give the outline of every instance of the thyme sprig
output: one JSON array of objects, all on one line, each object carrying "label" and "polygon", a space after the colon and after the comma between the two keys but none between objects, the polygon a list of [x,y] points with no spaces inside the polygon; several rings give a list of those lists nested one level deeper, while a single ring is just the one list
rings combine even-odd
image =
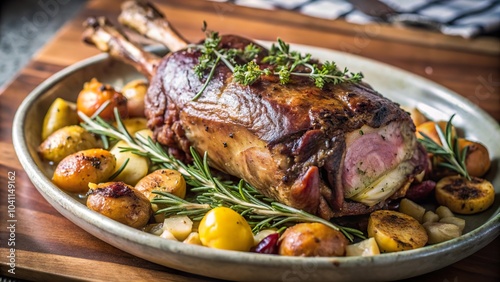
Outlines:
[{"label": "thyme sprig", "polygon": [[[268,65],[268,67],[262,67],[255,61],[261,49],[257,45],[251,44],[247,45],[243,50],[234,48],[223,48],[220,46],[221,38],[217,32],[209,31],[206,34],[206,38],[203,44],[193,44],[188,47],[201,51],[199,61],[194,70],[201,80],[209,69],[209,73],[202,87],[193,98],[194,101],[199,98],[206,88],[213,77],[215,69],[221,61],[233,72],[233,79],[237,82],[243,85],[250,85],[254,83],[263,75],[274,75],[278,76],[281,84],[286,84],[290,82],[292,76],[299,76],[308,77],[312,79],[317,87],[322,89],[327,84],[331,84],[335,85],[345,82],[351,82],[356,83],[361,81],[363,77],[362,73],[356,73],[350,72],[346,67],[342,70],[338,69],[336,64],[331,61],[326,61],[322,64],[318,65],[313,61],[311,53],[303,54],[297,51],[292,51],[289,44],[278,38],[276,44],[272,44],[268,55],[261,60],[262,63]],[[206,24],[202,30],[206,32]],[[245,62],[239,65],[238,61]]]},{"label": "thyme sprig", "polygon": [[471,179],[466,168],[466,164],[465,162],[468,150],[468,146],[464,147],[461,151],[457,143],[458,138],[452,131],[453,128],[452,121],[455,115],[452,115],[446,125],[444,132],[436,122],[435,127],[439,137],[441,144],[436,142],[423,132],[419,132],[424,138],[418,139],[425,148],[427,152],[439,157],[443,158],[446,162],[439,162],[438,165],[452,170],[458,173],[469,180]]},{"label": "thyme sprig", "polygon": [[187,165],[167,153],[161,145],[155,142],[148,136],[137,135],[133,137],[128,133],[121,120],[118,112],[115,108],[115,115],[117,122],[116,127],[98,117],[91,119],[81,112],[77,113],[84,122],[82,126],[89,131],[113,139],[122,140],[128,143],[128,147],[122,149],[148,158],[158,166],[179,171],[184,177],[193,196],[190,200],[185,200],[168,193],[158,191],[154,191],[157,195],[151,203],[161,204],[164,208],[157,211],[166,215],[183,214],[188,216],[194,220],[200,220],[211,208],[222,206],[231,208],[244,216],[252,227],[254,232],[267,228],[280,228],[288,226],[291,222],[318,222],[340,231],[352,241],[354,237],[364,238],[363,232],[355,229],[339,226],[329,221],[306,212],[279,203],[262,195],[253,187],[242,180],[238,182],[214,176],[209,165],[208,152],[201,157],[192,147],[191,152],[194,161],[192,165]]}]

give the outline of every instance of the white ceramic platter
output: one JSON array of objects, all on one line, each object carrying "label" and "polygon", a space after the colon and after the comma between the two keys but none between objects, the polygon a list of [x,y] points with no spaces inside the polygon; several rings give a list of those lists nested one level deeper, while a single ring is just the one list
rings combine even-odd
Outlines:
[{"label": "white ceramic platter", "polygon": [[488,147],[493,162],[487,177],[496,188],[496,200],[491,208],[477,215],[463,217],[467,223],[464,235],[456,239],[415,250],[369,257],[310,258],[278,256],[218,250],[171,241],[125,226],[88,209],[76,198],[58,189],[50,180],[51,175],[44,167],[35,150],[40,142],[40,133],[43,117],[51,102],[58,96],[74,102],[84,83],[93,77],[120,88],[125,82],[141,77],[134,69],[111,59],[105,54],[93,57],[71,66],[54,75],[35,89],[23,102],[15,116],[13,131],[14,147],[21,163],[33,183],[46,200],[64,216],[91,234],[120,249],[147,260],[169,267],[206,276],[230,280],[267,281],[273,280],[288,281],[396,280],[420,275],[447,266],[472,254],[485,246],[500,234],[500,145],[500,128],[497,122],[476,106],[448,89],[415,75],[381,63],[344,53],[301,45],[293,45],[294,49],[310,53],[319,60],[333,60],[341,67],[347,66],[351,71],[362,71],[366,81],[382,94],[403,105],[416,106],[427,115],[437,119],[447,119],[456,112],[454,124],[463,131],[468,138],[479,140]]}]

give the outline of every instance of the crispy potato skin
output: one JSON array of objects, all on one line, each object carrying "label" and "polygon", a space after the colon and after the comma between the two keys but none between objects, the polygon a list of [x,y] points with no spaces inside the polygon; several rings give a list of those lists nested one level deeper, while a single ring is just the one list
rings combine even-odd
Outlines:
[{"label": "crispy potato skin", "polygon": [[392,252],[415,249],[425,246],[428,240],[427,234],[424,228],[417,220],[410,216],[399,212],[387,210],[381,210],[371,213],[368,224],[368,236],[375,238],[381,252]]},{"label": "crispy potato skin", "polygon": [[340,232],[320,223],[301,223],[288,228],[285,231],[280,239],[279,248],[279,254],[287,256],[301,256],[310,257],[319,256],[323,257],[334,256],[344,256],[346,252],[346,247],[349,243],[346,237]]},{"label": "crispy potato skin", "polygon": [[134,188],[122,182],[108,182],[99,184],[89,191],[86,204],[88,208],[102,214],[107,217],[132,227],[135,228],[141,228],[145,226],[149,220],[152,214],[152,210],[149,200],[140,193],[134,190]]},{"label": "crispy potato skin", "polygon": [[186,183],[183,176],[177,171],[168,169],[161,169],[153,172],[149,174],[144,177],[136,184],[135,189],[141,193],[150,200],[154,198],[157,195],[151,192],[154,190],[158,190],[170,193],[181,198],[184,198],[186,194]]},{"label": "crispy potato skin", "polygon": [[456,176],[449,176],[442,179],[436,184],[435,195],[438,203],[449,208],[452,212],[462,214],[474,214],[485,210],[493,204],[495,195],[495,191],[493,186],[490,181],[474,177],[470,181],[458,175]]},{"label": "crispy potato skin", "polygon": [[88,183],[98,183],[106,181],[113,174],[116,164],[115,158],[109,151],[102,149],[89,149],[72,154],[63,159],[58,165],[53,175],[52,181],[60,188],[69,192],[80,193],[85,193],[89,190]]},{"label": "crispy potato skin", "polygon": [[66,126],[57,130],[50,135],[42,142],[38,148],[39,154],[46,160],[56,163],[60,162],[64,158],[69,155],[83,150],[102,147],[101,145],[94,135],[77,125],[72,125],[70,126]]}]

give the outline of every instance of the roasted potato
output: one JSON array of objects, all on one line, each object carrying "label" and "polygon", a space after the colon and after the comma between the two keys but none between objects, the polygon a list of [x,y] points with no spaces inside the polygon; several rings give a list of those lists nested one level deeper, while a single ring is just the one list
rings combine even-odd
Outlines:
[{"label": "roasted potato", "polygon": [[134,228],[141,228],[145,226],[149,220],[152,212],[149,200],[140,193],[134,190],[134,188],[122,182],[105,182],[107,183],[91,184],[91,188],[88,193],[86,204],[88,208],[100,213],[109,218],[110,218]]},{"label": "roasted potato", "polygon": [[120,173],[113,179],[116,181],[122,181],[130,185],[136,185],[138,181],[148,174],[149,168],[149,162],[147,158],[140,156],[129,151],[122,151],[122,148],[127,148],[127,143],[124,141],[120,141],[109,151],[116,157],[116,161],[115,174],[127,161],[127,163]]},{"label": "roasted potato", "polygon": [[300,223],[286,229],[279,241],[279,254],[287,256],[304,256],[308,257],[319,256],[323,257],[336,256],[344,256],[346,252],[346,247],[349,243],[346,237],[339,231],[320,223]]},{"label": "roasted potato", "polygon": [[[436,129],[436,124],[440,127],[443,132],[443,134],[446,130],[447,121],[440,121],[436,122],[432,121],[428,121],[421,124],[416,127],[416,134],[417,138],[422,139],[424,138],[422,134],[420,133],[423,133],[429,137],[438,144],[442,145],[440,138]],[[457,136],[456,129],[452,125],[452,136]]]},{"label": "roasted potato", "polygon": [[170,193],[181,198],[184,198],[186,194],[186,183],[183,176],[178,171],[169,169],[159,169],[149,174],[144,177],[136,184],[135,189],[140,192],[146,197],[151,200],[157,195],[151,192],[154,190],[157,190]]},{"label": "roasted potato", "polygon": [[490,181],[474,177],[470,181],[463,177],[458,175],[454,176],[449,176],[442,179],[437,183],[435,191],[436,200],[440,204],[449,208],[452,212],[462,214],[474,214],[485,210],[493,204],[495,195],[495,191],[493,186]]},{"label": "roasted potato", "polygon": [[[159,169],[147,175],[141,179],[136,183],[135,189],[141,193],[147,198],[151,201],[157,194],[151,193],[155,190],[166,192],[170,193],[181,198],[184,198],[186,194],[186,183],[183,176],[177,171],[168,169]],[[164,218],[163,214],[155,214],[155,218],[156,222],[162,222]],[[156,204],[152,204],[153,211],[157,211],[161,208]]]},{"label": "roasted potato", "polygon": [[486,174],[490,167],[491,163],[490,157],[487,148],[482,144],[478,142],[473,141],[462,138],[458,138],[457,141],[459,150],[462,151],[466,146],[468,149],[465,162],[467,171],[470,176],[476,177],[480,177]]},{"label": "roasted potato", "polygon": [[387,210],[379,210],[370,214],[368,225],[368,236],[372,237],[376,240],[381,252],[394,252],[414,249],[422,247],[427,243],[428,237],[426,232],[422,225],[417,220],[410,216],[399,212]]},{"label": "roasted potato", "polygon": [[61,128],[54,132],[39,145],[38,151],[44,159],[57,163],[67,156],[82,150],[102,147],[100,141],[94,135],[77,125],[72,125]]},{"label": "roasted potato", "polygon": [[402,106],[401,108],[410,114],[411,117],[416,127],[423,123],[428,121],[428,120],[417,108],[413,107],[408,107]]},{"label": "roasted potato", "polygon": [[68,192],[81,193],[85,193],[89,190],[88,183],[99,183],[107,181],[113,173],[115,169],[116,163],[115,157],[108,151],[103,149],[89,149],[72,154],[63,159],[57,166],[52,177],[52,181],[60,188]]},{"label": "roasted potato", "polygon": [[114,107],[118,109],[120,117],[125,119],[128,115],[127,100],[121,93],[116,91],[112,86],[103,84],[94,78],[89,82],[85,83],[83,89],[78,95],[76,104],[77,106],[77,110],[90,117],[96,113],[105,103],[109,103],[99,114],[100,117],[106,120],[114,120]]},{"label": "roasted potato", "polygon": [[78,116],[76,110],[76,104],[65,100],[61,98],[56,98],[51,105],[47,111],[45,115],[42,127],[42,140],[44,140],[50,135],[57,130],[66,126],[74,125],[78,124]]},{"label": "roasted potato", "polygon": [[[147,120],[144,118],[140,117],[136,117],[134,118],[130,118],[122,119],[122,122],[126,129],[132,136],[137,132],[148,128],[147,125]],[[115,122],[114,126],[117,126]]]},{"label": "roasted potato", "polygon": [[139,79],[138,80],[134,80],[127,83],[121,90],[122,94],[127,98],[127,105],[130,116],[135,117],[144,117],[145,114],[144,109],[144,99],[149,85],[145,80]]}]

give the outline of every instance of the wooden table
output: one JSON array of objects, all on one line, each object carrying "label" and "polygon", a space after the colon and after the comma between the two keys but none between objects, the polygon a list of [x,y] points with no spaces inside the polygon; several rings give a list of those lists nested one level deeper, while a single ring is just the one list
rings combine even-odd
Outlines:
[{"label": "wooden table", "polygon": [[[30,181],[17,160],[11,140],[12,121],[17,107],[33,88],[56,72],[73,63],[98,53],[94,48],[86,46],[81,42],[82,22],[88,15],[105,15],[114,20],[119,12],[119,1],[95,1],[89,1],[81,13],[65,26],[43,49],[10,85],[0,91],[0,131],[0,180],[1,248],[0,263],[1,275],[19,279],[52,281],[73,279],[78,280],[130,281],[149,280],[184,281],[206,281],[210,279],[166,268],[143,260],[123,252],[90,235],[63,217],[42,198]],[[341,21],[332,21],[312,18],[285,11],[263,11],[213,2],[172,0],[157,2],[173,24],[188,40],[199,40],[203,35],[200,30],[203,20],[207,21],[211,29],[226,33],[235,33],[252,38],[274,41],[278,35],[286,41],[335,49],[363,56],[394,65],[439,83],[466,97],[486,111],[498,121],[500,117],[499,69],[500,40],[484,38],[469,41],[419,30],[406,30],[378,24],[363,26],[354,25]],[[408,281],[500,281],[500,237],[485,248],[465,259],[442,269]],[[16,275],[8,274],[9,264],[7,244],[11,232],[5,227],[8,207],[7,198],[8,176],[15,172],[15,209],[17,221],[15,233]]]}]

